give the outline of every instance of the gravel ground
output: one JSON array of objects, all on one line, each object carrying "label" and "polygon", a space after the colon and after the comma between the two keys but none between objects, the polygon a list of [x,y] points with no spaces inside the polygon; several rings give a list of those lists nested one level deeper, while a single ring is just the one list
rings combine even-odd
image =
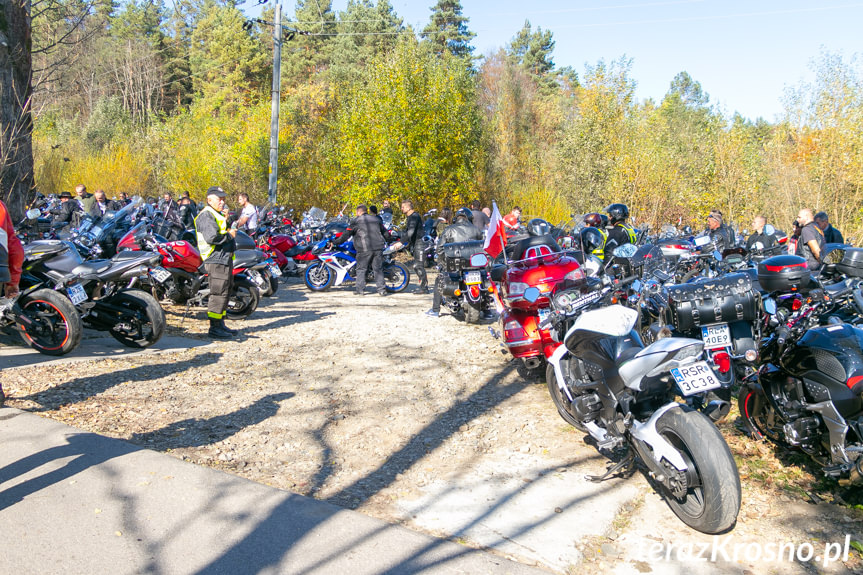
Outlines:
[{"label": "gravel ground", "polygon": [[[443,527],[416,519],[416,502],[472,470],[504,481],[521,477],[525,483],[547,474],[602,473],[607,462],[556,414],[543,383],[524,381],[489,330],[489,324],[470,327],[449,314],[436,319],[424,316],[432,298],[406,293],[382,298],[374,294],[354,296],[350,287],[312,294],[298,279],[287,279],[274,298],[265,299],[251,319],[230,324],[242,332],[236,341],[171,353],[6,370],[0,373],[11,406],[30,410],[83,429],[118,438],[264,483],[475,545],[484,545]],[[806,496],[751,480],[745,472],[742,517],[733,534],[745,537],[766,533],[800,539],[817,537],[840,541],[846,532],[861,541],[861,512],[848,506],[805,504]],[[693,537],[638,475],[629,480],[639,495],[628,498],[611,527],[603,527],[596,537],[570,542],[582,559],[579,572],[631,569],[641,572],[642,559],[633,552],[636,542],[657,541],[657,520],[673,532],[665,537]],[[183,320],[183,308],[167,309],[170,333],[205,338],[205,313],[199,309]],[[722,428],[740,462],[755,456],[776,460],[773,448],[743,439],[732,422]],[[857,553],[842,569],[852,569],[860,565]],[[748,571],[770,573],[774,570],[750,565]],[[546,565],[562,572],[568,568],[546,561]]]}]

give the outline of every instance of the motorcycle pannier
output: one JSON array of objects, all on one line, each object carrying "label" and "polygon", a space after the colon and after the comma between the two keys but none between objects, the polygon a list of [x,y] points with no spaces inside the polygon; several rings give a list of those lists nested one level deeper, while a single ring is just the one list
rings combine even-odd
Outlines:
[{"label": "motorcycle pannier", "polygon": [[809,284],[811,277],[809,269],[805,259],[799,256],[789,255],[781,255],[768,258],[758,264],[758,282],[765,291],[772,292],[790,292],[805,289]]},{"label": "motorcycle pannier", "polygon": [[698,327],[707,325],[740,321],[752,321],[757,319],[758,303],[758,294],[753,288],[751,279],[746,274],[731,274],[718,279],[705,279],[686,284],[668,286],[670,321],[677,331],[686,332]]},{"label": "motorcycle pannier", "polygon": [[446,271],[453,272],[459,271],[464,268],[472,267],[470,264],[470,257],[476,254],[484,254],[483,245],[484,241],[476,240],[478,241],[461,242],[444,244],[443,251],[446,263]]},{"label": "motorcycle pannier", "polygon": [[836,269],[840,272],[851,277],[863,277],[863,248],[846,248],[844,252],[841,262],[836,265]]}]

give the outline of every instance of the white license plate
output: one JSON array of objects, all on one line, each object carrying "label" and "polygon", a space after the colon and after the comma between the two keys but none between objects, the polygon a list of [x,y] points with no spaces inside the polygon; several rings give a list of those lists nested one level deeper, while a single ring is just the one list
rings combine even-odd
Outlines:
[{"label": "white license plate", "polygon": [[482,283],[481,272],[467,272],[465,275],[465,285],[476,285]]},{"label": "white license plate", "polygon": [[725,348],[731,345],[731,338],[729,324],[722,324],[701,327],[702,337],[705,349]]},{"label": "white license plate", "polygon": [[546,319],[550,316],[551,312],[550,308],[540,308],[538,311],[538,315],[540,323]]},{"label": "white license plate", "polygon": [[700,361],[678,368],[674,368],[670,370],[683,395],[687,396],[721,387],[721,384],[708,364],[704,361]]},{"label": "white license plate", "polygon": [[269,270],[273,277],[281,277],[282,273],[278,266],[275,264],[269,264]]},{"label": "white license plate", "polygon": [[153,278],[160,283],[163,283],[172,277],[170,272],[164,268],[160,267],[155,267],[150,272]]},{"label": "white license plate", "polygon": [[68,286],[66,290],[69,297],[73,304],[73,305],[77,305],[86,301],[88,297],[82,285],[75,283]]}]

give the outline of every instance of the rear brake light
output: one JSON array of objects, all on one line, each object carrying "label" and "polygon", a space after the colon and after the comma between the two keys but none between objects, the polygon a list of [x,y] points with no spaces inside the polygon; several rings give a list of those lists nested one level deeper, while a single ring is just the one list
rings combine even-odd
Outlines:
[{"label": "rear brake light", "polygon": [[729,355],[725,352],[719,352],[713,355],[713,361],[717,367],[718,371],[724,374],[729,372],[731,368],[731,359]]},{"label": "rear brake light", "polygon": [[512,320],[504,324],[504,337],[505,341],[515,341],[525,339],[527,338],[527,334],[519,322]]},{"label": "rear brake light", "polygon": [[774,272],[781,272],[785,269],[795,268],[800,267],[808,267],[808,263],[802,262],[801,263],[779,266],[766,265],[765,267],[767,271]]},{"label": "rear brake light", "polygon": [[565,281],[566,280],[576,281],[585,279],[585,275],[583,271],[579,268],[567,273],[564,277]]}]

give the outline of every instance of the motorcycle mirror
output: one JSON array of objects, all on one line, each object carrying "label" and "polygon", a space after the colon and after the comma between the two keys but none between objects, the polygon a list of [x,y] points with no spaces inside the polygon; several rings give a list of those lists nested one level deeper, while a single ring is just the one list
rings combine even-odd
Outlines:
[{"label": "motorcycle mirror", "polygon": [[40,210],[36,209],[31,209],[26,212],[26,217],[30,220],[34,220],[38,219],[41,214]]},{"label": "motorcycle mirror", "polygon": [[763,305],[765,312],[771,315],[775,314],[777,309],[775,300],[768,297],[763,300]]},{"label": "motorcycle mirror", "polygon": [[763,229],[763,233],[766,235],[772,235],[776,233],[776,231],[775,227],[770,224],[765,224],[764,228]]},{"label": "motorcycle mirror", "polygon": [[541,293],[539,289],[535,287],[529,287],[523,292],[523,297],[527,302],[533,303],[538,300]]},{"label": "motorcycle mirror", "polygon": [[718,261],[722,261],[723,260],[723,256],[722,255],[718,250],[714,250],[713,254],[714,258]]}]

